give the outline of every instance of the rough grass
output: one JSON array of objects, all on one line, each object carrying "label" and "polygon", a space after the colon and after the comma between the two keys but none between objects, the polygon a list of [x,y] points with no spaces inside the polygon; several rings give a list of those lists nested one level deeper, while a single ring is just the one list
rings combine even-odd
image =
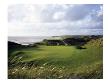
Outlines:
[{"label": "rough grass", "polygon": [[97,41],[97,42],[95,41],[98,46],[94,45],[94,41],[90,42],[86,45],[85,44],[86,49],[76,49],[75,47],[71,46],[41,46],[38,48],[35,47],[31,48],[23,49],[19,49],[14,51],[9,55],[11,55],[9,59],[8,77],[11,78],[23,78],[28,79],[43,78],[56,79],[60,78],[61,79],[72,78],[76,79],[81,78],[81,79],[83,78],[90,79],[90,78],[94,79],[98,79],[103,78],[103,50],[101,46],[98,44],[101,42]]}]

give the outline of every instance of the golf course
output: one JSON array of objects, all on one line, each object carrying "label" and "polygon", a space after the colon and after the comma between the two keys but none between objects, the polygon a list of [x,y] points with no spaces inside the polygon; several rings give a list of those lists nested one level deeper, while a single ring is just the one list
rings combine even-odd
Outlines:
[{"label": "golf course", "polygon": [[91,40],[81,47],[85,47],[81,49],[80,49],[75,46],[64,46],[66,45],[53,46],[41,45],[30,47],[25,47],[21,48],[17,47],[13,49],[9,49],[8,66],[8,78],[11,79],[48,79],[102,79],[103,77],[103,49],[102,44],[103,46],[101,39],[97,39],[95,40]]}]

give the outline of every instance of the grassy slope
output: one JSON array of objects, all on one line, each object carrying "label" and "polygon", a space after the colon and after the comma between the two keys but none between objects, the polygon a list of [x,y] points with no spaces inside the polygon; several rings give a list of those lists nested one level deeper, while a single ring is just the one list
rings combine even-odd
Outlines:
[{"label": "grassy slope", "polygon": [[[23,49],[17,50],[10,54],[14,55],[13,56],[11,61],[18,60],[16,61],[20,63],[16,66],[12,68],[9,69],[9,78],[102,78],[102,48],[98,46],[91,46],[91,44],[90,42],[87,46],[86,44],[87,49],[83,49],[81,50],[76,48],[72,46],[41,46],[38,48],[34,47],[34,48]],[[30,63],[28,62],[32,62],[34,64],[30,66],[32,67],[27,66],[26,63]],[[23,62],[23,63],[25,62],[25,65],[19,65],[19,64]],[[38,66],[34,66],[35,63]]]}]

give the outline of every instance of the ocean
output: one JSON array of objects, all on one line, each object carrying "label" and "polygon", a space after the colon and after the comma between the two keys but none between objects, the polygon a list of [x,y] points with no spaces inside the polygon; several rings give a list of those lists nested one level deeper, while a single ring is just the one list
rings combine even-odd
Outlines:
[{"label": "ocean", "polygon": [[8,37],[8,41],[9,41],[17,43],[24,45],[34,44],[34,43],[43,41],[45,39],[51,38],[48,36],[28,36],[30,37],[26,36],[21,36],[23,37],[19,36],[18,37],[12,36],[14,37],[10,36]]}]

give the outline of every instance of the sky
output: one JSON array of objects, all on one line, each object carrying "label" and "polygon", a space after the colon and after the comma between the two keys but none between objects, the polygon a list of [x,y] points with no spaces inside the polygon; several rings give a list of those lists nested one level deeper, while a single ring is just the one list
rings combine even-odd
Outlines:
[{"label": "sky", "polygon": [[69,35],[102,35],[103,33],[103,5],[99,4],[17,4],[15,5],[9,5],[8,10],[8,24],[9,28],[8,35],[11,36],[52,36]]}]

